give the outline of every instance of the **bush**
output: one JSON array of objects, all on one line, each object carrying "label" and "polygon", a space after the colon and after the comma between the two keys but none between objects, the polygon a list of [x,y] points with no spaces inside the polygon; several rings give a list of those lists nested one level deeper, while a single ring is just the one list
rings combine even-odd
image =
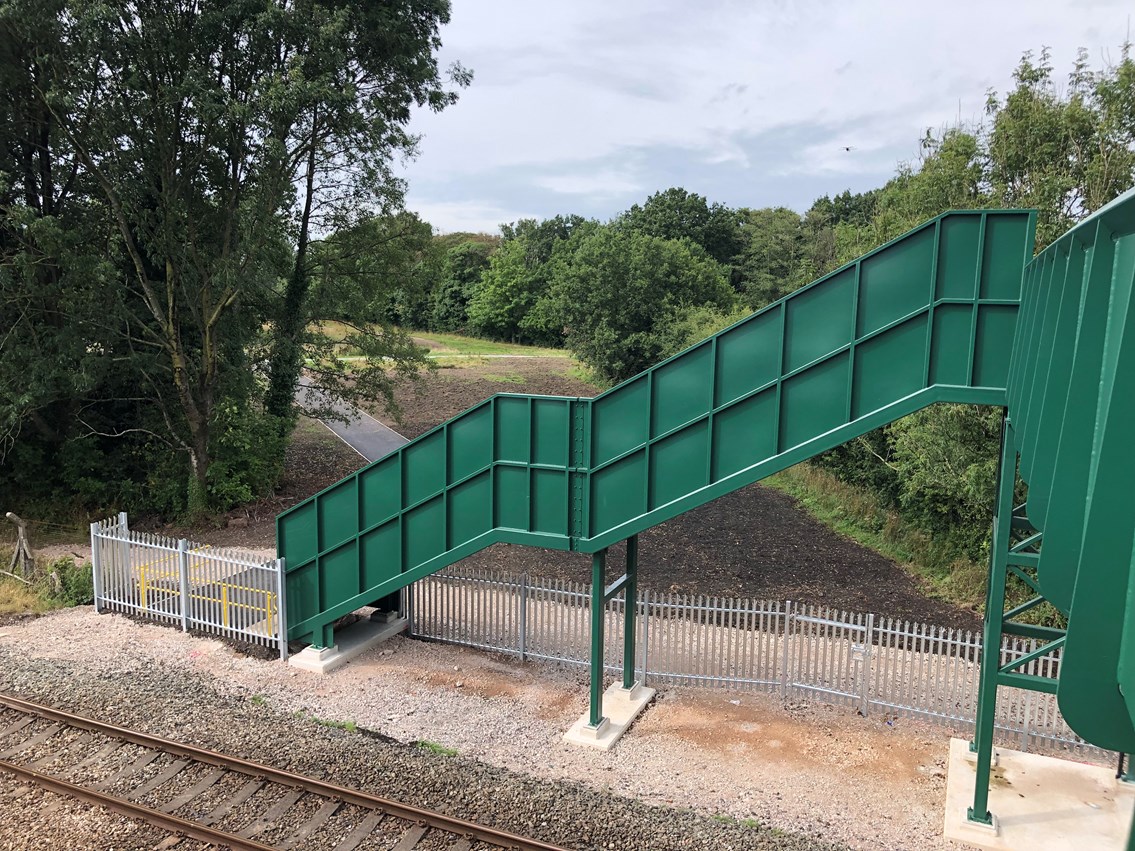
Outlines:
[{"label": "bush", "polygon": [[88,562],[78,565],[71,558],[63,557],[48,565],[40,582],[41,593],[52,605],[67,606],[90,605],[94,600],[92,564]]}]

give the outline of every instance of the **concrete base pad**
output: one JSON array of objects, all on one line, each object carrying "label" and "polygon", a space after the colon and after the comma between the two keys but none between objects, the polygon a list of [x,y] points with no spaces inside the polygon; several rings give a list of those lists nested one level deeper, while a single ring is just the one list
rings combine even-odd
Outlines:
[{"label": "concrete base pad", "polygon": [[361,620],[336,632],[336,645],[321,649],[310,646],[288,658],[288,664],[299,669],[321,674],[326,674],[340,667],[372,647],[405,630],[409,624],[406,618],[396,618],[388,621],[384,613],[381,617]]},{"label": "concrete base pad", "polygon": [[1113,769],[1001,748],[997,766],[992,770],[988,810],[994,815],[993,827],[971,822],[967,818],[976,780],[976,761],[971,758],[968,741],[952,738],[948,767],[944,838],[980,848],[1001,850],[1055,851],[1074,847],[1102,851],[1125,848],[1135,802],[1135,786],[1117,781]]},{"label": "concrete base pad", "polygon": [[656,690],[636,683],[630,690],[625,689],[619,684],[613,685],[606,690],[603,696],[603,711],[604,717],[598,727],[594,728],[589,725],[589,712],[585,712],[572,726],[562,738],[569,743],[610,750],[634,720],[654,697]]}]

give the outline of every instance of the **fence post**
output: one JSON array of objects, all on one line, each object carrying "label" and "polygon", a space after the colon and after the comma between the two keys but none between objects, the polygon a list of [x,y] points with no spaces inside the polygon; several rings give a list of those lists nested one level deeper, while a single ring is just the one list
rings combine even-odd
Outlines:
[{"label": "fence post", "polygon": [[188,618],[190,598],[189,591],[188,548],[188,543],[186,539],[178,539],[178,560],[180,595],[181,621],[183,632],[188,632]]},{"label": "fence post", "polygon": [[869,708],[869,684],[873,651],[874,613],[867,614],[864,650],[861,665],[861,700],[860,711],[863,717],[867,717]]},{"label": "fence post", "polygon": [[791,610],[792,604],[790,600],[785,600],[782,640],[782,670],[781,674],[782,682],[782,699],[787,700],[789,685],[789,661],[790,657],[789,650],[789,640],[791,621]]},{"label": "fence post", "polygon": [[520,578],[519,617],[519,655],[522,662],[526,660],[526,647],[528,580],[527,574],[523,573]]},{"label": "fence post", "polygon": [[640,620],[642,627],[642,681],[643,686],[647,686],[648,670],[649,626],[650,605],[649,607],[649,589],[643,591],[642,596],[642,614]]},{"label": "fence post", "polygon": [[286,563],[284,558],[275,559],[277,590],[277,613],[280,659],[285,662],[288,657],[287,616],[286,581]]},{"label": "fence post", "polygon": [[[134,578],[131,561],[130,536],[127,513],[121,511],[118,516],[118,526],[116,530],[121,556],[122,574],[120,578],[124,588],[129,588]],[[141,600],[143,611],[146,601]]]},{"label": "fence post", "polygon": [[101,562],[99,551],[98,533],[100,524],[98,522],[90,523],[91,552],[94,613],[101,613],[99,604],[103,586],[101,571]]}]

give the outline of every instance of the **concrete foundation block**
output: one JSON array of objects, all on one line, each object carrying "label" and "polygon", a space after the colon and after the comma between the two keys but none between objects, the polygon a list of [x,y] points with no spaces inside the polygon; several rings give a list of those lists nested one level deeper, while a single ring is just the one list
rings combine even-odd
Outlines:
[{"label": "concrete foundation block", "polygon": [[993,817],[993,826],[968,821],[976,779],[976,761],[970,758],[967,740],[951,740],[946,793],[945,838],[969,846],[997,851],[1056,851],[1075,847],[1095,851],[1118,851],[1125,848],[1135,800],[1135,788],[1116,779],[1112,768],[1089,765],[1041,755],[1002,749],[996,769],[992,771],[988,808]]},{"label": "concrete foundation block", "polygon": [[597,728],[589,725],[590,715],[587,711],[576,721],[563,737],[569,743],[607,750],[611,749],[635,719],[653,698],[656,690],[637,683],[630,689],[623,689],[620,683],[612,686],[603,693],[603,710],[604,716]]},{"label": "concrete foundation block", "polygon": [[383,620],[363,619],[336,632],[336,645],[326,648],[317,648],[310,646],[300,652],[289,657],[288,664],[293,667],[318,674],[326,674],[342,666],[371,648],[393,636],[406,630],[409,622],[404,618],[397,618],[387,621],[384,614]]}]

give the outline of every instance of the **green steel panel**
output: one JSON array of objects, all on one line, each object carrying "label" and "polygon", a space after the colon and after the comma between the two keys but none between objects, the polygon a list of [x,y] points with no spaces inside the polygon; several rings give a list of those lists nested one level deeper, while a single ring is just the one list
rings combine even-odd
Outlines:
[{"label": "green steel panel", "polygon": [[376,587],[401,574],[401,523],[396,519],[382,525],[360,537],[362,575],[362,583],[359,591]]},{"label": "green steel panel", "polygon": [[361,471],[358,475],[360,494],[360,526],[365,529],[396,516],[402,508],[401,491],[401,454],[396,453]]},{"label": "green steel panel", "polygon": [[451,421],[448,426],[448,483],[452,484],[461,480],[474,473],[487,467],[492,463],[493,431],[493,414],[491,405],[483,405]]},{"label": "green steel panel", "polygon": [[874,331],[928,306],[932,296],[931,278],[936,229],[928,226],[888,251],[864,260],[861,265],[857,333],[859,337]]},{"label": "green steel panel", "polygon": [[[452,549],[470,541],[490,531],[493,526],[490,490],[491,475],[486,472],[449,490],[446,496],[446,527],[445,549]],[[409,564],[414,565],[418,559],[411,559]]]},{"label": "green steel panel", "polygon": [[404,505],[412,505],[420,502],[443,491],[446,484],[446,455],[445,446],[446,436],[444,430],[438,429],[426,435],[418,441],[408,444],[402,452],[403,490]]},{"label": "green steel panel", "polygon": [[1099,377],[1102,367],[1104,336],[1111,291],[1114,245],[1109,234],[1093,229],[1092,244],[1085,249],[1086,272],[1081,296],[1073,360],[1050,490],[1049,515],[1061,521],[1048,524],[1044,540],[1044,557],[1038,567],[1038,575],[1047,599],[1066,615],[1071,605],[1082,541],[1091,457],[1099,395]]},{"label": "green steel panel", "polygon": [[646,514],[645,461],[645,450],[640,450],[592,474],[590,480],[590,502],[591,536],[619,526],[625,522]]},{"label": "green steel panel", "polygon": [[702,420],[654,444],[650,452],[650,470],[648,479],[650,491],[648,509],[652,510],[676,499],[701,489],[709,483],[710,436],[708,420]]},{"label": "green steel panel", "polygon": [[983,245],[982,274],[979,295],[981,299],[993,299],[1017,301],[1020,297],[1022,264],[1021,246],[1031,241],[1030,222],[1023,216],[988,216],[985,221],[986,233]]},{"label": "green steel panel", "polygon": [[336,600],[353,596],[359,592],[359,563],[356,539],[338,548],[323,554],[318,559],[318,571],[319,595],[321,600]]},{"label": "green steel panel", "polygon": [[494,400],[496,440],[496,460],[525,463],[529,462],[530,438],[529,399],[513,396],[497,396]]},{"label": "green steel panel", "polygon": [[935,308],[933,319],[932,348],[929,373],[931,383],[954,386],[968,385],[969,375],[968,359],[972,348],[971,331],[975,306],[948,304]]},{"label": "green steel panel", "polygon": [[1048,353],[1048,369],[1036,425],[1022,455],[1032,458],[1029,468],[1031,472],[1026,478],[1030,483],[1028,500],[1030,517],[1042,528],[1046,525],[1052,490],[1052,479],[1057,457],[1069,392],[1069,384],[1076,342],[1076,329],[1083,291],[1086,253],[1080,244],[1074,244],[1069,255],[1069,264],[1063,285],[1060,289],[1057,320],[1053,342]]},{"label": "green steel panel", "polygon": [[786,300],[785,371],[790,372],[831,353],[851,342],[855,318],[854,306],[856,276],[854,267],[848,267],[824,280],[822,286],[811,286]]},{"label": "green steel panel", "polygon": [[689,351],[682,359],[670,361],[660,367],[652,374],[651,437],[657,437],[708,413],[712,407],[713,385],[713,347],[708,341]]},{"label": "green steel panel", "polygon": [[403,570],[430,560],[446,551],[446,524],[445,497],[439,496],[408,511],[403,515],[404,529],[403,550],[404,554]]},{"label": "green steel panel", "polygon": [[719,481],[735,473],[753,466],[762,460],[776,455],[778,427],[776,413],[778,401],[777,388],[773,388],[750,397],[716,414],[713,423],[714,446],[712,475],[714,481]]},{"label": "green steel panel", "polygon": [[780,442],[782,446],[802,444],[846,423],[850,388],[849,374],[850,356],[845,352],[785,380],[782,385]]},{"label": "green steel panel", "polygon": [[314,498],[297,506],[277,519],[277,543],[278,551],[291,553],[292,563],[296,566],[310,562],[315,559],[318,553],[317,513],[318,503]]},{"label": "green steel panel", "polygon": [[978,259],[981,248],[982,218],[975,216],[945,218],[941,221],[938,257],[938,279],[935,294],[936,299],[958,299],[973,300],[976,291]]},{"label": "green steel panel", "polygon": [[497,466],[495,470],[495,477],[492,503],[494,507],[495,523],[497,527],[519,530],[528,530],[528,507],[526,499],[517,499],[515,495],[526,493],[528,484],[528,472],[526,468]]},{"label": "green steel panel", "polygon": [[566,473],[556,470],[534,469],[532,473],[531,486],[531,531],[564,535],[568,534],[567,521],[568,482]]},{"label": "green steel panel", "polygon": [[648,436],[650,380],[648,372],[620,385],[595,399],[592,405],[592,448],[591,465],[597,466],[646,443]]},{"label": "green steel panel", "polygon": [[717,339],[715,378],[716,382],[715,405],[722,406],[779,378],[779,359],[782,346],[781,331],[781,311],[777,309],[756,314],[720,334]]},{"label": "green steel panel", "polygon": [[278,543],[288,571],[290,637],[324,640],[335,618],[497,541],[592,552],[914,410],[939,401],[1004,404],[1003,386],[973,387],[970,374],[987,383],[1003,372],[1015,298],[977,308],[977,283],[987,298],[1004,299],[1014,268],[1018,278],[1031,248],[1033,214],[1018,211],[946,213],[593,400],[500,394],[292,509],[278,518]]},{"label": "green steel panel", "polygon": [[1012,344],[1018,307],[1014,305],[982,305],[978,309],[976,336],[974,347],[974,372],[972,384],[981,387],[1004,387],[1007,376],[1012,349]]},{"label": "green steel panel", "polygon": [[351,478],[332,486],[322,497],[319,514],[319,532],[318,539],[320,552],[329,550],[355,537],[358,531],[357,492],[357,479]]},{"label": "green steel panel", "polygon": [[532,403],[532,424],[531,428],[532,452],[532,463],[566,468],[569,460],[571,420],[569,402],[562,400],[550,400],[534,399]]},{"label": "green steel panel", "polygon": [[852,412],[852,419],[857,419],[893,401],[915,393],[925,387],[925,375],[927,332],[927,315],[923,314],[907,321],[882,334],[858,345],[855,349]]}]

